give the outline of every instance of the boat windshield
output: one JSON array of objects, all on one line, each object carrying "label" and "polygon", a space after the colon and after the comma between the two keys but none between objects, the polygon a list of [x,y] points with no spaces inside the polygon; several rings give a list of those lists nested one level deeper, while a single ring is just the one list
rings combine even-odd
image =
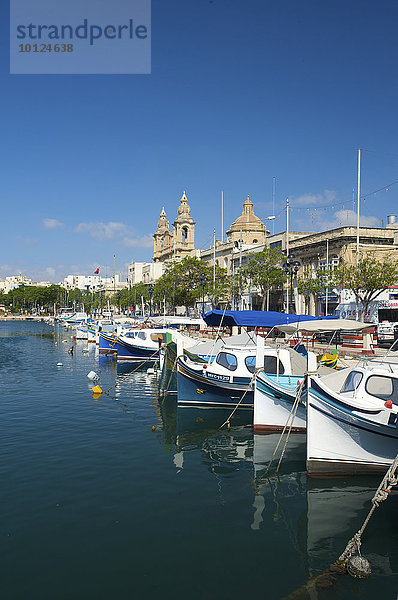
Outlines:
[{"label": "boat windshield", "polygon": [[351,371],[348,375],[341,389],[340,393],[348,392],[352,392],[356,390],[358,387],[363,377],[363,373],[356,371]]},{"label": "boat windshield", "polygon": [[[264,363],[263,367],[265,373],[270,374],[277,374],[277,356],[264,356]],[[250,373],[254,373],[255,368],[256,364],[256,356],[248,356],[245,360],[246,366]],[[281,361],[279,359],[279,374],[284,374],[284,367]]]},{"label": "boat windshield", "polygon": [[383,400],[391,400],[393,404],[398,405],[398,379],[386,376],[372,375],[367,379],[365,388],[367,393]]},{"label": "boat windshield", "polygon": [[237,366],[237,359],[235,355],[225,352],[219,352],[216,359],[216,363],[226,368],[231,371],[232,371],[236,370]]}]

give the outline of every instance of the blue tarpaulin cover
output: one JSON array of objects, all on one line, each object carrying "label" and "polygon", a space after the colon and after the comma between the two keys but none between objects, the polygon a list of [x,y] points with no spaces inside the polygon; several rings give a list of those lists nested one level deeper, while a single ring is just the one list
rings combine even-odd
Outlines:
[{"label": "blue tarpaulin cover", "polygon": [[263,327],[270,328],[279,325],[319,319],[319,317],[282,313],[274,311],[256,311],[246,310],[240,311],[224,310],[213,310],[206,313],[203,318],[208,326],[219,326],[221,322],[223,326]]}]

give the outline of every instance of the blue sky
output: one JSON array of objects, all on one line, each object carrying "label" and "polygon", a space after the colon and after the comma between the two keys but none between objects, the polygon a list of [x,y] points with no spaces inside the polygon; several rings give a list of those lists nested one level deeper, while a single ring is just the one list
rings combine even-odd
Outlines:
[{"label": "blue sky", "polygon": [[152,259],[152,234],[163,206],[171,223],[174,219],[181,194],[186,190],[196,228],[196,247],[210,247],[214,227],[221,238],[220,195],[224,189],[226,228],[240,214],[243,201],[249,193],[259,217],[272,214],[272,177],[276,177],[276,232],[285,229],[283,208],[287,195],[293,207],[291,218],[293,229],[311,231],[336,226],[352,219],[352,190],[356,183],[357,147],[364,148],[362,166],[362,192],[368,197],[360,204],[364,224],[380,226],[388,214],[397,212],[398,184],[376,194],[372,192],[398,180],[397,115],[397,37],[398,5],[390,1],[280,0],[271,3],[260,0],[152,0],[152,75],[9,75],[9,9],[1,3],[0,72],[0,194],[1,200],[0,277],[21,272],[34,278],[58,281],[70,272],[89,274],[100,264],[102,274],[113,271],[113,258],[116,254],[116,270],[125,274],[128,261]]}]

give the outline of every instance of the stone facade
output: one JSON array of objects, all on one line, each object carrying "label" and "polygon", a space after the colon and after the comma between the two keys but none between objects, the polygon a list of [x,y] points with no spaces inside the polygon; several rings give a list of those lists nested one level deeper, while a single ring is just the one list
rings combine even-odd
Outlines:
[{"label": "stone facade", "polygon": [[194,249],[194,243],[195,223],[190,215],[190,209],[185,191],[183,192],[178,209],[178,216],[173,223],[173,231],[171,231],[164,208],[161,211],[157,230],[153,236],[154,240],[153,262],[161,262],[176,258],[181,258],[190,254]]}]

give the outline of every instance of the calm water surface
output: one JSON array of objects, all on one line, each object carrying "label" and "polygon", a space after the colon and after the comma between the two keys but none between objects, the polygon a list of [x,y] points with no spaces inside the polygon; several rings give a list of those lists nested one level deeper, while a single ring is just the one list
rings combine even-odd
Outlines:
[{"label": "calm water surface", "polygon": [[[85,342],[75,343],[73,356],[67,350],[74,344],[70,332],[41,323],[0,323],[1,489],[1,597],[7,600],[91,600],[135,598],[174,599],[180,597],[196,600],[256,598],[283,599],[336,559],[366,516],[379,478],[308,480],[305,471],[304,436],[294,435],[279,475],[264,472],[277,440],[275,436],[254,436],[246,412],[236,420],[230,432],[217,430],[228,414],[221,410],[177,409],[172,398],[162,404],[157,397],[157,379],[143,370],[132,373],[134,367],[98,357],[93,346],[87,355],[82,352]],[[366,582],[343,577],[333,589],[313,597],[320,599],[396,599],[398,586],[397,493],[378,508],[363,538],[363,554],[370,559],[374,575]],[[109,393],[94,401],[87,374],[91,369],[100,373],[102,389],[115,386]]]}]

